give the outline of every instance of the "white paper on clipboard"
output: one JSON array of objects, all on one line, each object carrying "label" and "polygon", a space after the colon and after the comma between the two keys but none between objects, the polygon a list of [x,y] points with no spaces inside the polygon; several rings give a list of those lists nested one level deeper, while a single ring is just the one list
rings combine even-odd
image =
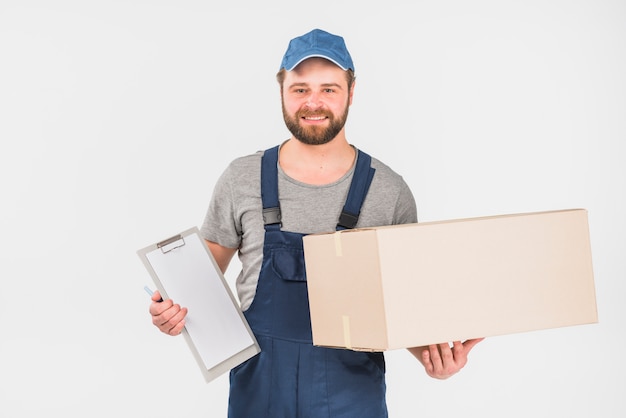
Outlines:
[{"label": "white paper on clipboard", "polygon": [[206,381],[209,382],[260,352],[259,346],[225,279],[195,226],[177,235],[142,249],[137,252],[164,299],[170,299],[182,306],[188,308],[185,327],[182,333],[199,366]]}]

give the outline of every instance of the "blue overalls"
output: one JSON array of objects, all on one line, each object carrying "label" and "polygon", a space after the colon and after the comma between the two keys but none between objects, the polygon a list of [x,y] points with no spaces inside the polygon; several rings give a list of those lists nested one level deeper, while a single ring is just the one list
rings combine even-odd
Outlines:
[{"label": "blue overalls", "polygon": [[[313,346],[302,240],[304,234],[281,231],[277,172],[278,146],[265,151],[262,162],[261,185],[265,231],[263,260],[254,300],[245,315],[261,347],[262,352],[231,371],[228,418],[387,418],[385,395],[386,386],[384,378],[385,364],[383,354]],[[355,171],[346,202],[337,229],[354,228],[374,172],[368,155],[359,151]]]}]

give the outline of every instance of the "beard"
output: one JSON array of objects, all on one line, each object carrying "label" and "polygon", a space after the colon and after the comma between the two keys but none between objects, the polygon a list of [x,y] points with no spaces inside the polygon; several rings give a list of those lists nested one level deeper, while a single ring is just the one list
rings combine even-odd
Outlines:
[{"label": "beard", "polygon": [[[305,144],[310,145],[321,145],[329,142],[336,137],[338,133],[342,130],[345,125],[347,119],[349,106],[347,104],[343,113],[337,117],[329,111],[319,110],[321,111],[313,111],[302,109],[296,112],[294,116],[288,115],[283,102],[282,110],[285,123],[288,129],[296,139]],[[324,127],[320,126],[303,126],[299,123],[303,117],[318,117],[323,116],[327,118],[328,122],[328,126]]]}]

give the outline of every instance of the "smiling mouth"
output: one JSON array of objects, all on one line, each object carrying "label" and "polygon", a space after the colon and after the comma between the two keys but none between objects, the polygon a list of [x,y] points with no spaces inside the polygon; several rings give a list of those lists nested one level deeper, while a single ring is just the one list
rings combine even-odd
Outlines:
[{"label": "smiling mouth", "polygon": [[321,115],[323,116],[303,116],[302,119],[306,120],[315,121],[319,121],[327,119],[329,117]]}]

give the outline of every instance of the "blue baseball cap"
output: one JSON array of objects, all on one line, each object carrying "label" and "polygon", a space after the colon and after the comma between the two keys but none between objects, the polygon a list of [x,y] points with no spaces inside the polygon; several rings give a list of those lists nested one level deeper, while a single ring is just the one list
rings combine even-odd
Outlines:
[{"label": "blue baseball cap", "polygon": [[354,65],[343,38],[319,29],[315,29],[307,33],[291,40],[282,61],[280,69],[284,68],[288,71],[292,70],[303,61],[309,58],[316,57],[324,58],[332,62],[344,70],[350,69],[354,71]]}]

